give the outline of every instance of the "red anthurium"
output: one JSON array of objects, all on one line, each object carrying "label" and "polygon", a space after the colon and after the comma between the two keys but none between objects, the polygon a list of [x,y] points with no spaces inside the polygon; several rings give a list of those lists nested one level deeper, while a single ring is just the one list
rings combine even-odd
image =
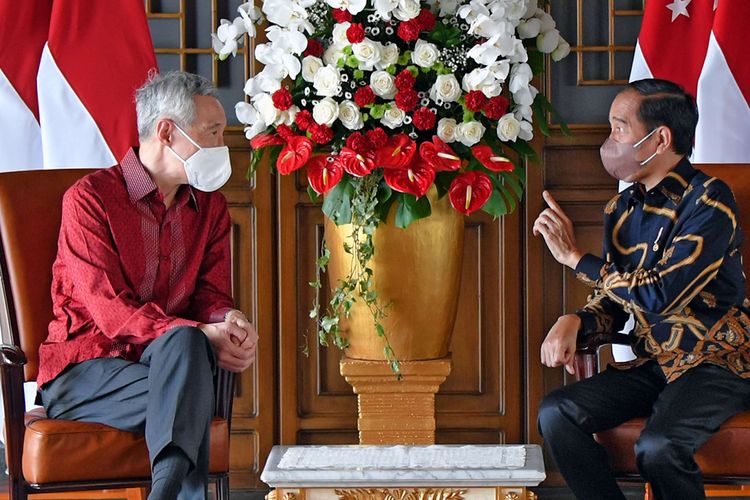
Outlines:
[{"label": "red anthurium", "polygon": [[311,140],[304,136],[294,136],[289,138],[286,144],[279,154],[276,164],[276,168],[282,175],[286,175],[304,166],[311,154],[313,145]]},{"label": "red anthurium", "polygon": [[262,148],[269,146],[274,145],[284,144],[284,140],[276,134],[262,134],[256,136],[250,140],[250,144],[253,149],[257,149]]},{"label": "red anthurium", "polygon": [[389,138],[386,145],[377,150],[376,159],[376,166],[387,168],[402,168],[410,164],[416,153],[416,143],[405,134],[399,134]]},{"label": "red anthurium", "polygon": [[508,171],[513,171],[515,167],[511,160],[502,155],[495,154],[489,146],[485,145],[474,145],[471,149],[473,155],[488,169],[495,172]]},{"label": "red anthurium", "polygon": [[459,169],[461,165],[461,160],[451,148],[437,136],[433,136],[433,142],[423,142],[420,146],[419,151],[422,158],[437,171],[454,171]]},{"label": "red anthurium", "polygon": [[466,215],[469,215],[482,207],[490,197],[493,191],[493,186],[492,181],[488,175],[480,171],[470,171],[459,175],[452,181],[449,191],[449,198],[454,209]]},{"label": "red anthurium", "polygon": [[344,175],[344,171],[339,161],[329,161],[330,156],[324,155],[319,155],[312,158],[307,164],[307,175],[310,186],[319,194],[324,194],[338,184]]},{"label": "red anthurium", "polygon": [[384,170],[384,178],[387,184],[393,189],[400,192],[411,194],[419,198],[426,193],[435,180],[436,172],[430,165],[417,155],[411,163],[401,168],[388,168]]},{"label": "red anthurium", "polygon": [[357,177],[362,177],[372,172],[375,167],[374,158],[374,154],[361,154],[348,147],[343,147],[338,156],[337,160],[346,172]]}]

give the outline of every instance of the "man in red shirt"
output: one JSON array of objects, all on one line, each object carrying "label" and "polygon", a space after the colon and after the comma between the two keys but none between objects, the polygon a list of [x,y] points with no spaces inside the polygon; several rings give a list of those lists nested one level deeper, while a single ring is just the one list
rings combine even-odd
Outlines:
[{"label": "man in red shirt", "polygon": [[187,73],[173,72],[154,76],[135,95],[141,148],[130,150],[118,165],[89,174],[69,189],[64,197],[57,258],[53,267],[52,295],[55,319],[50,323],[48,339],[40,346],[39,382],[41,399],[50,417],[103,423],[117,428],[145,434],[152,466],[152,488],[149,499],[205,499],[207,491],[209,433],[214,404],[213,374],[217,366],[238,373],[254,362],[258,334],[241,311],[235,310],[230,293],[230,221],[225,198],[217,191],[231,176],[228,148],[222,144],[226,118],[213,86],[205,78]]}]

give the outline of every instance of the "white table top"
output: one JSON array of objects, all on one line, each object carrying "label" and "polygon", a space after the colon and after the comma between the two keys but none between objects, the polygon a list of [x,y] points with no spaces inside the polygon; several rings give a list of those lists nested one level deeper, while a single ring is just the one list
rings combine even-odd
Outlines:
[{"label": "white table top", "polygon": [[349,486],[412,486],[536,486],[545,479],[544,467],[541,449],[538,445],[460,445],[392,446],[332,445],[328,446],[274,446],[261,476],[262,480],[271,487],[317,488]]}]

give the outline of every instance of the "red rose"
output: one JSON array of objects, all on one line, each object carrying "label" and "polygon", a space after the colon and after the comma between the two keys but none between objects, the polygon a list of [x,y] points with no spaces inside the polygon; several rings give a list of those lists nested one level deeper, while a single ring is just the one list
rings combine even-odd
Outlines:
[{"label": "red rose", "polygon": [[406,42],[410,42],[418,39],[420,30],[420,26],[418,22],[413,19],[408,21],[400,23],[397,29],[397,34],[400,38]]},{"label": "red rose", "polygon": [[322,44],[317,40],[309,37],[307,44],[307,49],[303,52],[303,56],[307,56],[309,55],[317,57],[321,57],[324,53],[324,48]]},{"label": "red rose", "polygon": [[416,79],[408,69],[404,69],[398,74],[394,80],[395,85],[398,90],[412,89],[416,83]]},{"label": "red rose", "polygon": [[296,135],[294,131],[287,125],[281,124],[276,127],[276,131],[281,138],[287,141],[292,137]]},{"label": "red rose", "polygon": [[505,114],[507,110],[509,105],[509,101],[506,97],[502,96],[496,96],[489,99],[489,100],[484,107],[484,114],[490,119],[494,120],[498,120]]},{"label": "red rose", "polygon": [[420,26],[422,30],[427,31],[431,31],[435,28],[436,20],[435,16],[429,9],[422,9],[416,19]]},{"label": "red rose", "polygon": [[335,19],[337,23],[342,23],[346,22],[351,21],[352,17],[351,13],[346,10],[342,9],[332,9],[332,15],[334,19]]},{"label": "red rose", "polygon": [[362,42],[365,38],[365,32],[363,27],[361,23],[355,23],[350,25],[346,31],[346,35],[349,42],[353,44]]},{"label": "red rose", "polygon": [[375,101],[375,96],[374,92],[370,86],[366,84],[366,86],[361,87],[355,92],[354,99],[356,103],[359,107],[364,107],[371,104]]},{"label": "red rose", "polygon": [[332,139],[334,134],[331,128],[325,125],[314,123],[309,127],[310,135],[311,139],[315,142],[319,144],[325,144],[329,143]]},{"label": "red rose", "polygon": [[275,107],[280,110],[284,111],[289,109],[293,105],[292,98],[292,94],[285,87],[276,91],[272,95],[272,99]]},{"label": "red rose", "polygon": [[295,117],[295,122],[301,131],[306,131],[314,121],[310,112],[306,110],[302,110],[297,113]]},{"label": "red rose", "polygon": [[398,108],[406,112],[412,111],[416,106],[419,100],[417,92],[412,89],[406,89],[398,92],[395,96],[395,101]]},{"label": "red rose", "polygon": [[378,127],[378,128],[373,129],[366,132],[367,139],[374,149],[380,148],[386,144],[388,140],[388,134],[382,128]]},{"label": "red rose", "polygon": [[474,112],[480,111],[486,104],[488,100],[484,93],[479,90],[474,90],[466,93],[465,99],[466,107],[470,110]]},{"label": "red rose", "polygon": [[427,107],[422,107],[416,111],[413,115],[413,123],[415,127],[419,130],[428,130],[432,129],[435,125],[436,118],[436,114]]}]

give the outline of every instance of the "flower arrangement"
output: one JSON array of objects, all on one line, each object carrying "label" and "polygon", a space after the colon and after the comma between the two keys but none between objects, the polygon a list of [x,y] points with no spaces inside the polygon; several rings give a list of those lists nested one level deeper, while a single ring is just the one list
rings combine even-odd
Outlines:
[{"label": "flower arrangement", "polygon": [[[255,35],[255,24],[267,18],[266,42],[255,46],[255,57],[265,68],[246,82],[244,90],[250,100],[236,103],[236,113],[253,148],[251,172],[266,153],[279,173],[286,175],[305,167],[312,199],[324,194],[323,212],[337,224],[353,223],[354,247],[346,249],[360,265],[335,289],[328,314],[320,317],[317,303],[310,316],[318,320],[321,343],[331,340],[343,348],[347,340],[340,335],[339,322],[359,296],[370,307],[378,334],[384,337],[386,356],[398,370],[398,363],[379,320],[386,314],[378,299],[367,264],[374,252],[371,235],[395,204],[397,226],[403,227],[431,213],[427,192],[434,185],[439,196],[448,196],[454,209],[467,215],[481,209],[495,217],[513,211],[523,194],[525,158],[535,155],[528,143],[533,137],[532,118],[552,108],[531,82],[543,67],[544,53],[559,61],[571,48],[561,37],[551,16],[531,0],[264,0],[260,10],[244,3],[234,21],[223,20],[212,40],[220,59],[235,53],[245,34]],[[326,267],[328,255],[326,249],[318,262],[320,270]],[[547,132],[542,118],[540,128]],[[321,287],[319,279],[311,285]]]}]

